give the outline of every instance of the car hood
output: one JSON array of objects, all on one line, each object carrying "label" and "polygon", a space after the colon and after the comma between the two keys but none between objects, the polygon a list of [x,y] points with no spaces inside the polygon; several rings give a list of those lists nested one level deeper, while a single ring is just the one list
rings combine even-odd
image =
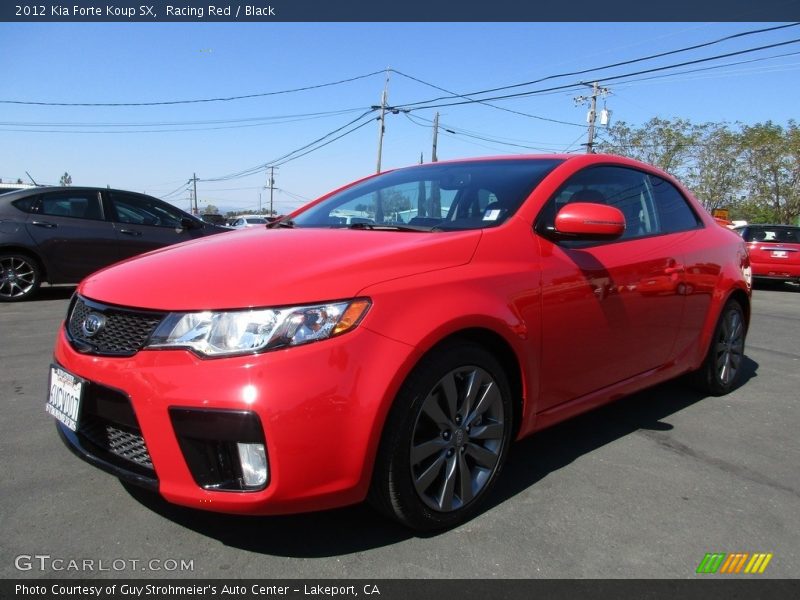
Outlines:
[{"label": "car hood", "polygon": [[87,277],[77,291],[88,298],[106,303],[143,308],[180,311],[288,305],[351,298],[368,286],[380,282],[467,263],[473,255],[481,236],[480,230],[456,232],[403,232],[379,230],[319,229],[273,229],[259,228],[227,233],[165,248],[116,264]]}]

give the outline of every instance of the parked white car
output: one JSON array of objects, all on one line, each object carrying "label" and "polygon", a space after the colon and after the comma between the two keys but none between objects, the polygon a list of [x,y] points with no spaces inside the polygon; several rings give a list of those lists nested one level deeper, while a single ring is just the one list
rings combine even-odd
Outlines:
[{"label": "parked white car", "polygon": [[268,221],[265,215],[240,215],[234,219],[230,226],[236,229],[242,229],[250,227],[267,225]]}]

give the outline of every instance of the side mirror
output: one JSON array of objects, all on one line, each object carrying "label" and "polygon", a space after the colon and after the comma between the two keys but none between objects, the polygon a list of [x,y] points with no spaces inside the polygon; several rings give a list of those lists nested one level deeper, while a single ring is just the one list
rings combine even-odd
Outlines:
[{"label": "side mirror", "polygon": [[202,223],[195,220],[187,217],[183,217],[180,221],[181,228],[185,230],[189,230],[196,229],[202,227]]},{"label": "side mirror", "polygon": [[591,240],[609,240],[619,238],[624,233],[626,224],[623,213],[618,209],[608,205],[585,202],[573,202],[563,207],[556,216],[555,223],[555,232],[567,238]]}]

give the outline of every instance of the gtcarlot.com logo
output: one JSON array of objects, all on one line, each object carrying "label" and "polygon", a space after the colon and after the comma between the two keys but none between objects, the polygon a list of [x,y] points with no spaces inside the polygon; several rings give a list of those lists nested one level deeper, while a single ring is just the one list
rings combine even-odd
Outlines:
[{"label": "gtcarlot.com logo", "polygon": [[697,567],[696,573],[701,574],[763,574],[774,555],[770,553],[706,553],[704,558]]},{"label": "gtcarlot.com logo", "polygon": [[24,554],[15,556],[14,565],[18,571],[92,572],[151,571],[157,572],[194,571],[194,561],[181,559],[124,559],[120,558],[104,559],[54,557],[48,554]]}]

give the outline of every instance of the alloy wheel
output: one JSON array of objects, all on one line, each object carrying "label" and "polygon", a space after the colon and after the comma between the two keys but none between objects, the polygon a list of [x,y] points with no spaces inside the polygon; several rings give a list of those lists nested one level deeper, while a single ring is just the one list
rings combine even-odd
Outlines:
[{"label": "alloy wheel", "polygon": [[451,512],[463,508],[481,493],[498,467],[502,450],[506,424],[502,395],[497,383],[487,371],[474,365],[451,370],[430,390],[422,405],[413,429],[410,452],[410,464],[414,488],[422,501],[434,511]]},{"label": "alloy wheel", "polygon": [[730,385],[735,378],[741,365],[744,351],[745,328],[742,313],[738,310],[732,308],[726,312],[721,325],[715,347],[716,353],[715,363],[717,376],[722,384],[726,386]]},{"label": "alloy wheel", "polygon": [[35,266],[28,260],[20,256],[14,255],[0,257],[0,299],[7,300],[13,300],[22,298],[32,293],[37,285],[38,274]]}]

